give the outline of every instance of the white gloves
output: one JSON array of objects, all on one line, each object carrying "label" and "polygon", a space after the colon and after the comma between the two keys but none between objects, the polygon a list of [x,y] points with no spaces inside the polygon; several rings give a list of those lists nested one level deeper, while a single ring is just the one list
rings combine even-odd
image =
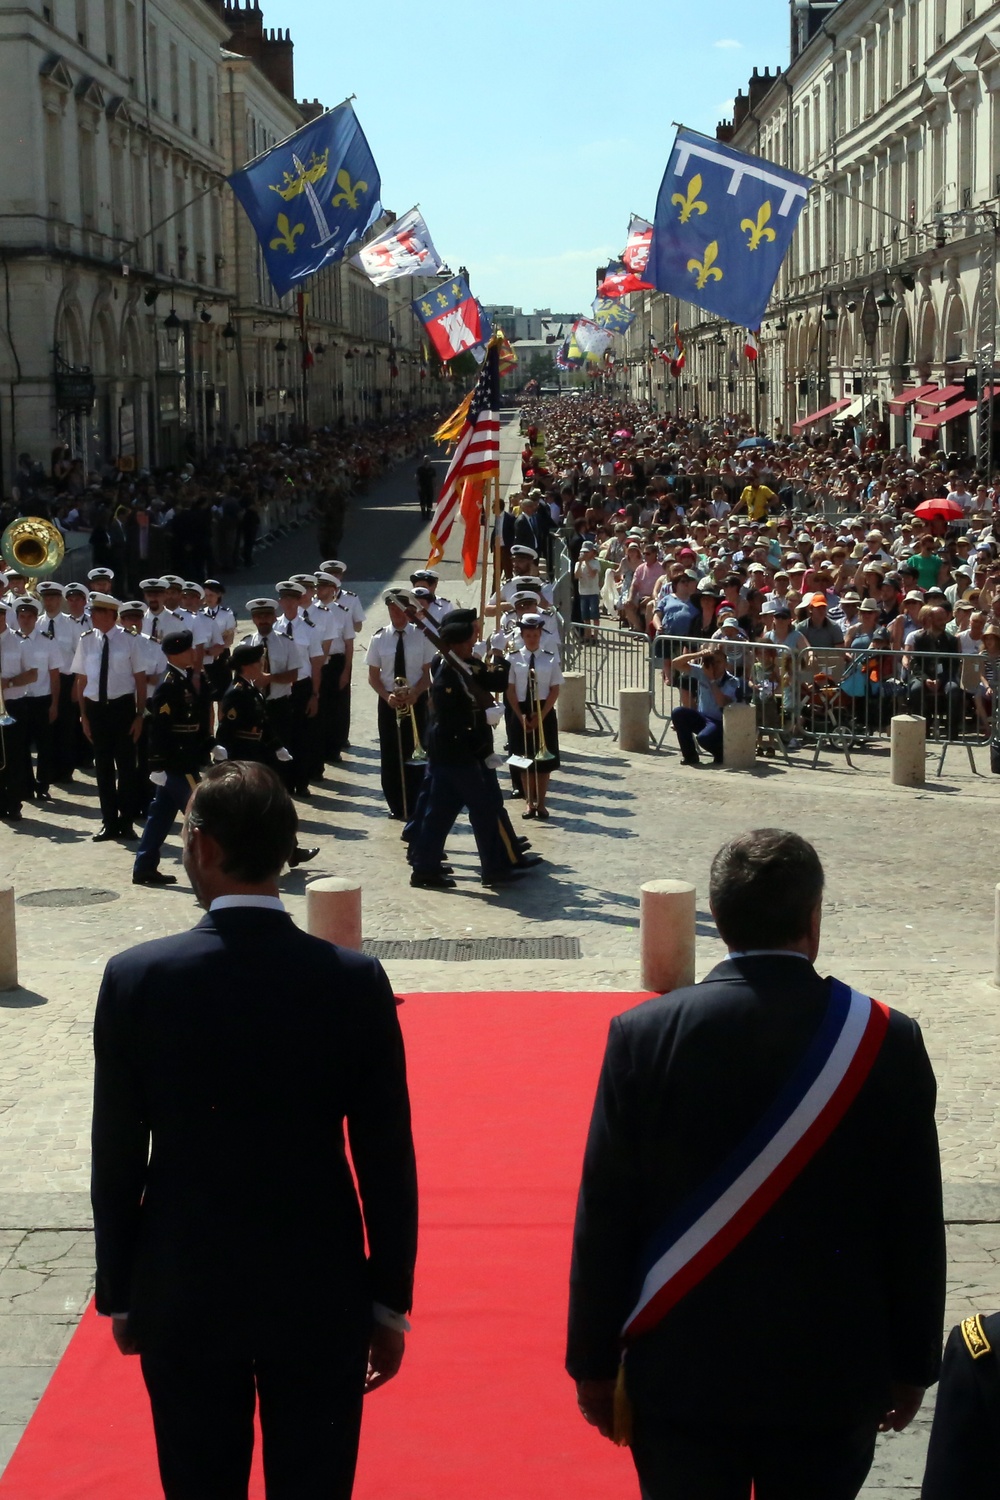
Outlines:
[{"label": "white gloves", "polygon": [[486,709],[485,714],[487,722],[490,726],[495,726],[503,720],[504,716],[504,710],[503,706],[498,704]]},{"label": "white gloves", "polygon": [[227,749],[223,746],[217,744],[213,749],[211,753],[212,760],[217,763],[223,762],[229,758]]},{"label": "white gloves", "polygon": [[281,747],[276,752],[276,757],[279,762],[286,763],[290,762],[293,758],[290,752],[285,747]]},{"label": "white gloves", "polygon": [[161,771],[157,771],[150,774],[149,779],[152,784],[160,787],[165,786],[167,782],[167,776],[165,772]]}]

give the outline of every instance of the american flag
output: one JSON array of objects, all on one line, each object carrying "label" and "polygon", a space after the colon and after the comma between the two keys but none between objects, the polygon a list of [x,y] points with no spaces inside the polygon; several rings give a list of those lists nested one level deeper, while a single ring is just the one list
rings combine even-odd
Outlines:
[{"label": "american flag", "polygon": [[456,518],[460,511],[463,487],[470,480],[484,478],[499,471],[499,362],[497,346],[491,346],[472,396],[466,420],[439,495],[430,531],[431,551],[428,566],[434,566],[441,561]]}]

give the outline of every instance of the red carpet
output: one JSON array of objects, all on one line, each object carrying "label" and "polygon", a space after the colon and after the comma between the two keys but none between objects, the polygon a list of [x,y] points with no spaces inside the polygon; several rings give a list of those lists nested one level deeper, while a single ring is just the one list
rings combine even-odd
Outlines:
[{"label": "red carpet", "polygon": [[[549,1500],[566,1494],[584,1500],[632,1495],[638,1490],[628,1455],[613,1448],[582,1422],[562,1363],[571,1226],[584,1139],[609,1017],[641,998],[632,994],[415,994],[401,1010],[408,1054],[421,1191],[421,1231],[413,1332],[401,1375],[367,1401],[355,1500]],[[151,1427],[137,1362],[116,1355],[108,1326],[88,1311],[0,1482],[0,1500],[160,1500]],[[259,1471],[250,1491],[255,1500],[264,1496]]]}]

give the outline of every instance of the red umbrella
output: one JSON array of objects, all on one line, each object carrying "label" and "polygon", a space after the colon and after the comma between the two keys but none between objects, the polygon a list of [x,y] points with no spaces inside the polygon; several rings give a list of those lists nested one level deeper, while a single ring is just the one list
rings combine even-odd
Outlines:
[{"label": "red umbrella", "polygon": [[964,518],[965,512],[960,503],[948,497],[936,497],[923,502],[915,508],[914,514],[921,519],[927,519],[940,518],[947,521],[958,520]]}]

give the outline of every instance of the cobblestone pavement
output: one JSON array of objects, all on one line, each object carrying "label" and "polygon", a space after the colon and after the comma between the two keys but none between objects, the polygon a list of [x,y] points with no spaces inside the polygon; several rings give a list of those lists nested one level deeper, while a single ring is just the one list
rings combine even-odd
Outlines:
[{"label": "cobblestone pavement", "polygon": [[[598,734],[563,735],[564,765],[553,781],[551,823],[531,825],[534,847],[547,858],[542,870],[500,894],[483,890],[467,823],[449,841],[459,889],[449,894],[410,889],[397,826],[386,818],[378,782],[374,702],[362,666],[356,676],[351,751],[300,808],[303,841],[321,846],[316,863],[282,881],[289,909],[303,922],[306,878],[341,873],[363,881],[365,939],[560,936],[579,940],[580,959],[533,963],[392,961],[386,965],[397,991],[638,988],[638,889],[643,880],[660,876],[692,880],[698,887],[698,972],[703,975],[722,954],[704,899],[709,859],[723,839],[747,825],[792,826],[816,843],[829,873],[822,965],[919,1019],[938,1075],[942,1159],[950,1197],[950,1317],[1000,1306],[1000,1097],[994,1079],[1000,1027],[992,970],[995,863],[991,851],[1000,784],[949,759],[945,778],[918,792],[891,788],[884,759],[861,756],[854,771],[829,759],[817,771],[768,763],[752,773],[684,769],[672,747],[653,755],[626,755]],[[159,892],[130,886],[130,859],[118,845],[89,842],[98,822],[94,783],[86,776],[12,830],[0,830],[0,878],[15,885],[22,989],[0,995],[0,1460],[7,1458],[91,1291],[91,1258],[87,1193],[92,1008],[103,963],[118,948],[191,925],[199,916],[179,865],[176,833],[167,846],[164,865],[182,875],[178,887]],[[380,588],[425,562],[427,550],[408,469],[380,482],[350,517],[344,551],[374,626],[381,622]],[[912,1432],[883,1442],[867,1493],[888,1497],[916,1494],[924,1446],[921,1423]],[[313,534],[303,531],[276,544],[231,591],[238,605],[293,568],[315,561]],[[23,904],[34,893],[83,888],[107,892],[101,904],[48,907]],[[474,593],[448,564],[441,592],[464,602]],[[516,432],[507,433],[508,462],[517,448]]]}]

